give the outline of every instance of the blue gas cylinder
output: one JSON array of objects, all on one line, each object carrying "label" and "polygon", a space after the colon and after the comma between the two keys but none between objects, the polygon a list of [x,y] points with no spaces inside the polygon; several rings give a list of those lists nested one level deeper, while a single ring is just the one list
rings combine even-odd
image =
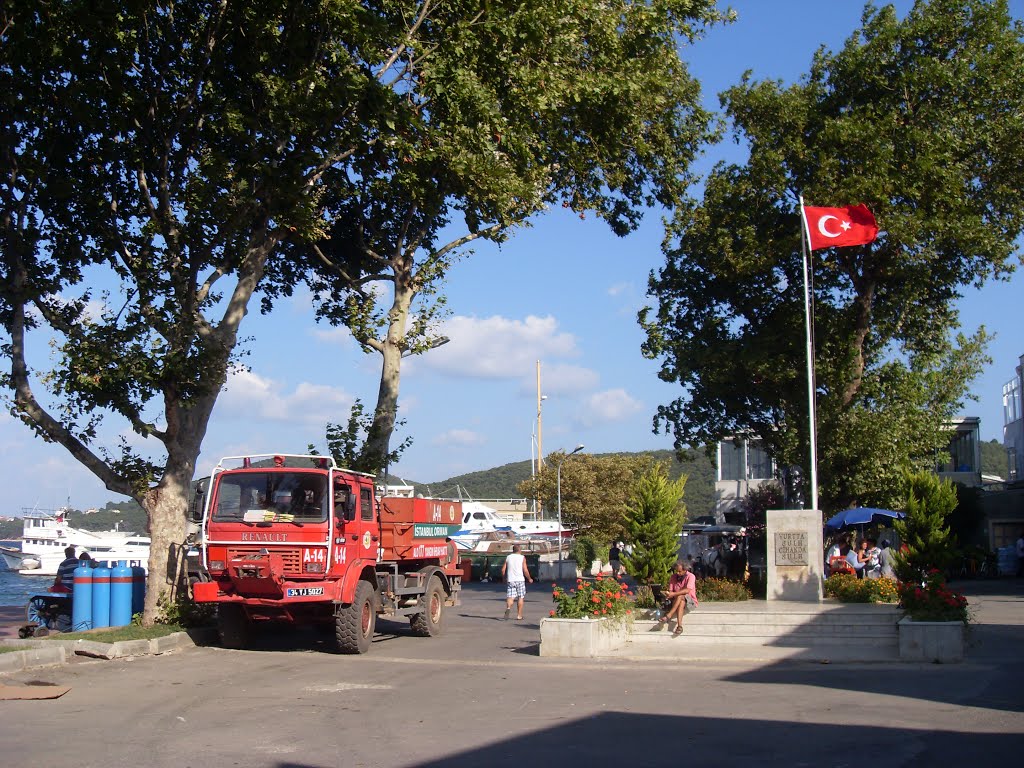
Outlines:
[{"label": "blue gas cylinder", "polygon": [[92,575],[92,622],[94,628],[110,627],[110,570],[105,567],[94,568]]},{"label": "blue gas cylinder", "polygon": [[143,613],[144,607],[147,572],[142,566],[131,566],[133,580],[132,587],[132,614]]},{"label": "blue gas cylinder", "polygon": [[133,580],[132,569],[128,567],[126,560],[120,560],[110,572],[110,626],[115,627],[130,625],[132,617],[132,592]]},{"label": "blue gas cylinder", "polygon": [[83,631],[93,628],[92,619],[92,570],[87,563],[75,569],[73,573],[72,616],[72,631]]}]

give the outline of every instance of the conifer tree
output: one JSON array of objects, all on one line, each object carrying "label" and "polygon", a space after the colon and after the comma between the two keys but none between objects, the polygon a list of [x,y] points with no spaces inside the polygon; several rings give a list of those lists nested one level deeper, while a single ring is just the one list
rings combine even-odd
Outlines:
[{"label": "conifer tree", "polygon": [[623,562],[628,573],[641,583],[662,583],[677,557],[679,543],[677,539],[685,518],[685,505],[682,501],[687,477],[683,476],[674,481],[669,480],[664,464],[657,464],[638,478],[633,487],[629,504],[624,516],[624,524],[632,549],[623,554]]},{"label": "conifer tree", "polygon": [[931,472],[920,471],[905,475],[907,487],[906,517],[894,522],[894,527],[901,539],[904,548],[896,555],[896,571],[899,578],[906,582],[920,582],[929,570],[936,569],[943,570],[953,556],[954,541],[947,523],[950,514],[957,507],[957,494],[955,486],[947,479],[940,479]]}]

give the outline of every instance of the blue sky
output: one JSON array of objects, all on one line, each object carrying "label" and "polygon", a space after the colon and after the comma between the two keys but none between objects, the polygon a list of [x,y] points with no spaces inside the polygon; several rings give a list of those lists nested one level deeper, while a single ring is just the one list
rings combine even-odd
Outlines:
[{"label": "blue sky", "polygon": [[[410,434],[415,440],[392,473],[422,482],[435,482],[457,474],[530,459],[536,418],[536,361],[541,360],[544,453],[585,444],[587,453],[671,448],[671,438],[651,432],[655,408],[674,399],[677,389],[656,379],[657,364],[640,356],[643,337],[635,316],[644,303],[648,273],[662,264],[660,215],[652,211],[638,232],[620,240],[593,216],[583,220],[559,209],[537,219],[503,246],[481,245],[450,272],[447,291],[451,313],[444,332],[452,341],[424,356],[405,359],[399,415],[407,421],[393,443]],[[199,471],[206,474],[220,456],[260,452],[304,452],[308,443],[322,444],[326,421],[345,422],[353,398],[375,403],[380,358],[362,354],[345,332],[314,324],[308,295],[282,303],[269,318],[252,311],[242,326],[251,370],[232,377],[216,408],[200,461]],[[836,48],[857,27],[864,4],[855,0],[735,0],[738,22],[716,30],[682,53],[702,82],[707,106],[718,109],[717,92],[737,82],[747,68],[757,77],[793,82],[805,72],[818,45]],[[80,508],[118,500],[59,447],[38,440],[4,413],[0,417],[0,486],[6,490],[2,515],[33,506],[50,509],[68,501]],[[978,399],[963,411],[980,417],[983,439],[1002,438],[1001,386],[1011,378],[1024,344],[1018,332],[1024,278],[1019,270],[1011,281],[968,290],[960,306],[965,330],[983,324],[997,335],[989,350],[993,361],[976,380],[973,390]],[[711,149],[697,168],[705,169],[725,151],[736,152],[729,146]],[[1010,0],[1015,17],[1024,17],[1024,0]],[[46,355],[45,339],[36,336],[37,355]],[[911,5],[905,0],[894,3],[902,15]]]}]

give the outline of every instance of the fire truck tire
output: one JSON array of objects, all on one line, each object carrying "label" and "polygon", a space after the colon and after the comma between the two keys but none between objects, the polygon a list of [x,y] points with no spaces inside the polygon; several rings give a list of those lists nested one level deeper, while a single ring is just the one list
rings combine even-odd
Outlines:
[{"label": "fire truck tire", "polygon": [[446,593],[438,576],[434,575],[429,580],[424,597],[424,603],[426,610],[422,613],[411,615],[410,620],[413,633],[423,637],[440,635],[444,630],[446,612],[445,607]]},{"label": "fire truck tire", "polygon": [[218,605],[217,616],[217,627],[221,645],[225,648],[232,649],[243,649],[248,646],[251,628],[249,621],[240,605]]},{"label": "fire truck tire", "polygon": [[374,634],[376,611],[373,587],[367,581],[360,581],[357,585],[353,602],[349,605],[338,607],[335,623],[335,636],[339,652],[346,654],[360,654],[368,652]]}]

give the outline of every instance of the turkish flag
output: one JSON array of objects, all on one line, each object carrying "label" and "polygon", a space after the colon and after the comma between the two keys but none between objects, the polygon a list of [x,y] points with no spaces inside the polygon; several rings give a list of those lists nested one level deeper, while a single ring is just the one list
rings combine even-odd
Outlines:
[{"label": "turkish flag", "polygon": [[854,206],[838,207],[804,207],[804,215],[812,251],[818,249],[831,247],[860,245],[872,242],[877,237],[878,227],[872,214],[864,203]]}]

